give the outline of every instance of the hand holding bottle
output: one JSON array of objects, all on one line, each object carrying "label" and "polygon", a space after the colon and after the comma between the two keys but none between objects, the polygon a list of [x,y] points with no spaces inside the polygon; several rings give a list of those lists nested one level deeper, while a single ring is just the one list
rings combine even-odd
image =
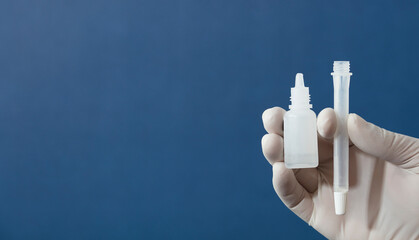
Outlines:
[{"label": "hand holding bottle", "polygon": [[264,155],[273,167],[273,185],[276,192],[287,207],[322,234],[330,239],[419,239],[419,139],[395,133],[385,130],[367,122],[355,114],[350,114],[347,123],[348,134],[350,138],[349,181],[350,189],[348,196],[346,215],[336,215],[334,211],[333,188],[333,139],[337,122],[335,112],[331,109],[324,109],[317,118],[319,163],[318,168],[313,168],[292,170],[285,167],[283,156],[283,119],[285,112],[282,108],[276,107],[265,111],[262,116],[265,129],[268,133],[262,139],[262,147]]}]

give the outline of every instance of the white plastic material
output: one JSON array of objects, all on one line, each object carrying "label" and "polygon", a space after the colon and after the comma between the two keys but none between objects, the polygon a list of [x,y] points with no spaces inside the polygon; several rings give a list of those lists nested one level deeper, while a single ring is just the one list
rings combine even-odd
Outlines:
[{"label": "white plastic material", "polygon": [[345,214],[346,208],[346,206],[347,192],[334,192],[334,196],[335,210],[336,215],[341,215]]},{"label": "white plastic material", "polygon": [[290,110],[284,115],[284,156],[285,166],[290,169],[301,168],[313,168],[318,166],[318,152],[317,137],[316,114],[310,109],[313,105],[309,104],[310,101],[309,88],[304,86],[303,74],[297,73],[295,81],[295,87],[291,89],[291,105],[289,106]]},{"label": "white plastic material", "polygon": [[304,82],[303,75],[302,73],[298,73],[296,74],[295,83],[295,87],[291,89],[291,105],[289,105],[290,110],[291,109],[296,108],[312,108],[312,104],[309,104],[310,100],[309,89],[308,87],[305,87]]},{"label": "white plastic material", "polygon": [[349,94],[350,76],[353,74],[349,72],[349,61],[335,61],[334,63],[332,77],[333,75],[334,93],[334,109],[337,119],[337,129],[334,138],[334,178],[335,206],[336,214],[340,215],[345,213],[346,205],[346,194],[349,188],[349,143],[347,127],[347,120],[349,112]]}]

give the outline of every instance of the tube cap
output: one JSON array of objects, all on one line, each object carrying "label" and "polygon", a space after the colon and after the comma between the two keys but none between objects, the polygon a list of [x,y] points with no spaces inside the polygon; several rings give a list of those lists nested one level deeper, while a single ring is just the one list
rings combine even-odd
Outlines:
[{"label": "tube cap", "polygon": [[334,192],[334,197],[335,211],[336,215],[341,215],[345,214],[346,210],[346,206],[347,192]]},{"label": "tube cap", "polygon": [[333,73],[332,71],[331,75],[336,75],[334,74],[341,75],[352,75],[352,73],[348,71],[350,71],[350,62],[348,61],[334,61],[333,68]]}]

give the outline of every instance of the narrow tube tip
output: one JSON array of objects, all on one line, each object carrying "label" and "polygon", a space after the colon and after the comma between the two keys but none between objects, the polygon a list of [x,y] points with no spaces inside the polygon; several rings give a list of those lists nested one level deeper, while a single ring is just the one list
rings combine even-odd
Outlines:
[{"label": "narrow tube tip", "polygon": [[346,206],[347,192],[334,192],[334,197],[335,211],[336,215],[341,215],[345,214],[346,210]]}]

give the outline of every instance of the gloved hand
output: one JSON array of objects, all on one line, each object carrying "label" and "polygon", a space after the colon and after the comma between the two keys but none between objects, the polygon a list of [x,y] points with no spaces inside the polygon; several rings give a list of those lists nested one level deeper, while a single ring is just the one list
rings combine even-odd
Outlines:
[{"label": "gloved hand", "polygon": [[293,170],[285,168],[283,156],[283,117],[286,111],[281,108],[275,107],[265,111],[262,116],[264,127],[268,133],[262,139],[262,149],[265,157],[273,167],[273,185],[276,192],[285,205],[297,215],[326,237],[330,239],[419,239],[419,139],[395,133],[385,130],[367,122],[355,114],[349,114],[347,124],[350,139],[349,188],[347,198],[346,215],[335,216],[333,193],[333,138],[337,123],[333,109],[328,108],[319,113],[317,120],[318,132],[319,164],[318,168]]}]

